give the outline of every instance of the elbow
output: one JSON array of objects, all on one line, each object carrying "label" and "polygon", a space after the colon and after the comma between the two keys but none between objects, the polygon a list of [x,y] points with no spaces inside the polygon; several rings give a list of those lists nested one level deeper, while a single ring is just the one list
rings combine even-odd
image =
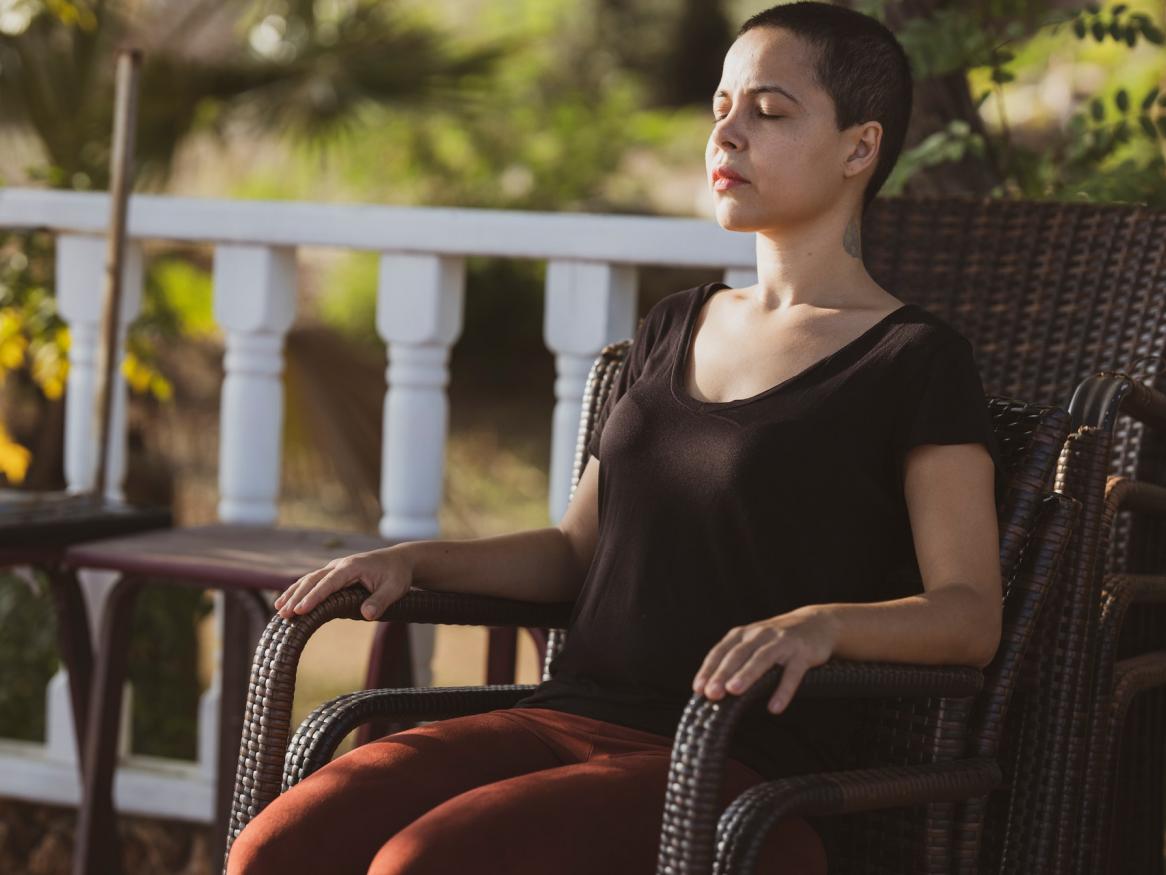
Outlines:
[{"label": "elbow", "polygon": [[1002,606],[998,602],[993,608],[986,611],[984,621],[974,626],[978,633],[970,643],[969,651],[969,664],[982,670],[988,667],[995,658],[1002,639]]}]

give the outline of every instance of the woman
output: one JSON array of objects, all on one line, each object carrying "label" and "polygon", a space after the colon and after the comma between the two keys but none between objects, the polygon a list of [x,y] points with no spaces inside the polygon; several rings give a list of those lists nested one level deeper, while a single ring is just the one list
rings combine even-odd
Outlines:
[{"label": "woman", "polygon": [[[767,708],[745,718],[733,739],[723,804],[762,779],[841,767],[849,750],[843,704],[793,698],[805,671],[832,658],[987,665],[999,642],[1002,601],[996,509],[1003,482],[985,399],[969,342],[939,318],[880,289],[863,267],[859,246],[860,217],[894,165],[911,111],[911,74],[903,50],[882,24],[843,7],[798,2],[764,11],[746,22],[728,53],[712,103],[713,123],[705,159],[721,226],[756,234],[758,284],[737,290],[714,282],[669,295],[648,310],[597,422],[582,477],[559,526],[473,540],[410,542],[336,561],[298,580],[276,602],[284,618],[308,612],[331,593],[358,580],[370,591],[362,613],[376,618],[412,585],[543,602],[574,601],[566,643],[547,680],[512,708],[439,721],[379,739],[338,758],[277,799],[243,830],[230,852],[229,872],[433,873],[488,872],[648,873],[654,870],[667,769],[679,714],[694,691],[714,700],[744,692],[770,666],[785,667]],[[824,822],[794,817],[768,835],[759,872],[825,873]]]}]

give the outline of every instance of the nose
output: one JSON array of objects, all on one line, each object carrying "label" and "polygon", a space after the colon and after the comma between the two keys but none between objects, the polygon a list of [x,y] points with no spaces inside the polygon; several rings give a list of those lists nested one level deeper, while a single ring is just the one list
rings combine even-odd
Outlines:
[{"label": "nose", "polygon": [[737,123],[735,109],[722,119],[716,122],[710,135],[710,142],[715,146],[726,151],[735,151],[740,149],[744,143],[744,137]]}]

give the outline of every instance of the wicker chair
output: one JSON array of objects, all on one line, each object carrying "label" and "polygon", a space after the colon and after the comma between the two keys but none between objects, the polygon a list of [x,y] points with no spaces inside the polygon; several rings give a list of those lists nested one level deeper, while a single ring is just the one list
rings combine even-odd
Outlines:
[{"label": "wicker chair", "polygon": [[[1059,462],[1055,489],[1082,502],[1081,516],[1064,565],[1057,619],[1037,643],[1021,683],[1039,701],[1013,755],[1018,773],[1011,826],[998,849],[1001,872],[1093,873],[1110,818],[1118,831],[1112,842],[1115,872],[1161,873],[1166,719],[1166,694],[1142,658],[1113,675],[1103,665],[1163,650],[1166,635],[1160,576],[1166,572],[1166,520],[1151,492],[1166,481],[1166,429],[1162,428],[1161,375],[1137,370],[1139,360],[1162,360],[1166,350],[1166,213],[1139,206],[992,200],[880,198],[873,202],[863,223],[863,260],[881,285],[947,319],[973,342],[987,393],[1070,408],[1073,428]],[[1139,691],[1123,734],[1121,716],[1133,691]],[[1116,784],[1109,764],[1124,733]],[[1121,817],[1110,815],[1113,798]]]},{"label": "wicker chair", "polygon": [[[862,225],[864,263],[880,285],[946,319],[972,341],[986,393],[1071,409],[1073,430],[1059,462],[1055,489],[1083,504],[1077,532],[1063,565],[1058,615],[1035,645],[1020,685],[1037,699],[1012,756],[1018,771],[1008,831],[996,838],[995,858],[1007,873],[1093,873],[1108,820],[1120,831],[1112,839],[1114,871],[1161,874],[1166,764],[1166,692],[1145,660],[1125,663],[1116,675],[1104,665],[1166,649],[1166,582],[1147,577],[1166,574],[1166,520],[1151,490],[1166,483],[1166,433],[1160,412],[1165,367],[1143,375],[1134,366],[1143,359],[1166,361],[1166,212],[1133,205],[1012,201],[992,199],[879,197],[869,207]],[[1132,704],[1116,776],[1113,769],[1127,701]]]},{"label": "wicker chair", "polygon": [[[846,861],[840,871],[949,873],[958,858],[973,872],[990,791],[1001,783],[1002,773],[994,757],[1014,683],[1079,508],[1076,500],[1048,492],[1057,458],[1068,431],[1069,415],[1062,410],[993,397],[989,402],[1010,482],[1000,508],[1001,561],[1007,586],[1005,636],[996,660],[985,674],[972,668],[865,664],[835,661],[807,672],[798,695],[853,698],[855,719],[862,721],[869,748],[855,753],[855,765],[868,768],[761,785],[739,798],[721,820],[729,856],[716,862],[720,872],[748,872],[752,840],[764,836],[773,803],[789,787],[797,802],[789,812],[828,813],[897,807],[855,820],[831,849],[831,860]],[[308,614],[290,621],[276,616],[265,631],[253,665],[228,842],[273,798],[328,762],[346,734],[372,719],[431,720],[507,707],[534,688],[530,684],[432,689],[367,690],[337,697],[313,711],[288,742],[290,710],[299,655],[312,632],[330,618],[362,619],[358,610],[365,591],[358,585],[334,594]],[[740,714],[774,689],[780,674],[774,669],[742,696],[715,703],[695,694],[682,719],[673,753],[658,872],[712,872],[716,809],[707,801],[717,797],[729,736]],[[379,619],[553,629],[544,664],[545,679],[553,650],[561,645],[571,604],[546,605],[413,589]],[[631,343],[627,340],[606,346],[590,372],[585,393],[572,482],[577,482],[594,418]]]},{"label": "wicker chair", "polygon": [[[1166,651],[1166,616],[1166,576],[1120,569],[1124,558],[1114,541],[1121,533],[1115,525],[1119,511],[1142,515],[1142,524],[1160,524],[1166,516],[1166,483],[1161,459],[1144,452],[1138,478],[1112,475],[1104,481],[1102,501],[1096,502],[1100,514],[1096,563],[1109,553],[1113,561],[1101,580],[1095,651],[1096,661],[1090,696],[1090,728],[1081,824],[1090,826],[1076,845],[1072,871],[1079,873],[1131,872],[1160,874],[1163,870],[1162,826],[1163,816],[1162,780],[1166,761],[1162,744],[1166,726]],[[1166,396],[1145,382],[1123,372],[1102,372],[1083,383],[1069,405],[1073,422],[1095,431],[1098,442],[1113,445],[1120,414],[1127,414],[1130,421],[1155,430],[1157,438],[1166,433]],[[1137,568],[1163,570],[1162,542],[1149,540],[1139,546],[1149,553],[1131,557]],[[1118,783],[1127,791],[1117,798]],[[1120,758],[1124,736],[1125,756]]]}]

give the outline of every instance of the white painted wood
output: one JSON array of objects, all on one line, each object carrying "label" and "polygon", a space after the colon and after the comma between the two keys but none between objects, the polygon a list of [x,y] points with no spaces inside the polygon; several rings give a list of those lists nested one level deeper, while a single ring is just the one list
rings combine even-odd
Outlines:
[{"label": "white painted wood", "polygon": [[273,524],[277,517],[284,403],[282,380],[284,340],[295,314],[296,267],[294,250],[259,246],[220,246],[214,254],[214,316],[226,333],[225,376],[221,399],[218,514],[222,521],[236,523]]},{"label": "white painted wood", "polygon": [[[448,364],[451,347],[462,331],[465,269],[464,259],[412,254],[385,254],[380,258],[376,320],[378,332],[387,345],[386,396],[383,411],[383,431],[380,535],[385,538],[412,540],[437,538],[440,529],[438,519],[444,480],[444,456],[448,426]],[[409,624],[414,685],[431,686],[435,631],[433,625]]]},{"label": "white painted wood", "polygon": [[212,597],[215,635],[213,665],[210,683],[199,699],[197,733],[197,759],[201,778],[213,786],[217,779],[219,740],[218,727],[222,694],[222,643],[224,639],[224,597],[221,590],[212,590]]},{"label": "white painted wood", "polygon": [[[66,234],[58,236],[56,258],[58,311],[69,326],[70,336],[69,361],[65,405],[65,473],[69,492],[82,492],[92,489],[96,479],[96,392],[99,378],[97,356],[100,337],[106,246],[104,238]],[[113,389],[107,468],[106,497],[116,501],[125,500],[122,488],[125,476],[127,387],[119,366]],[[123,291],[118,321],[118,349],[124,351],[127,326],[140,312],[143,280],[143,260],[140,243],[127,243],[122,275]]]},{"label": "white painted wood", "polygon": [[605,344],[634,335],[637,292],[635,269],[627,266],[590,262],[556,260],[547,264],[544,317],[544,340],[555,355],[556,372],[548,505],[550,519],[557,524],[568,504],[574,455],[577,444],[581,403],[589,369]]},{"label": "white painted wood", "polygon": [[77,759],[77,751],[74,727],[73,723],[68,671],[62,667],[50,680],[46,692],[46,717],[44,755],[49,759],[76,767]]},{"label": "white painted wood", "polygon": [[[485,255],[539,259],[576,259],[637,265],[754,267],[755,263],[754,235],[727,231],[708,219],[426,207],[189,198],[136,194],[130,198],[127,232],[131,238],[289,246],[327,246],[383,252],[407,251],[456,256]],[[105,193],[8,189],[0,190],[0,227],[43,226],[65,230],[104,234],[109,212]]]},{"label": "white painted wood", "polygon": [[412,539],[435,537],[439,530],[437,515],[441,502],[445,446],[448,424],[448,362],[451,348],[462,330],[464,287],[464,260],[427,255],[387,254],[380,258],[376,327],[387,345],[386,397],[384,407],[381,500],[384,513],[379,528],[382,537]]}]

